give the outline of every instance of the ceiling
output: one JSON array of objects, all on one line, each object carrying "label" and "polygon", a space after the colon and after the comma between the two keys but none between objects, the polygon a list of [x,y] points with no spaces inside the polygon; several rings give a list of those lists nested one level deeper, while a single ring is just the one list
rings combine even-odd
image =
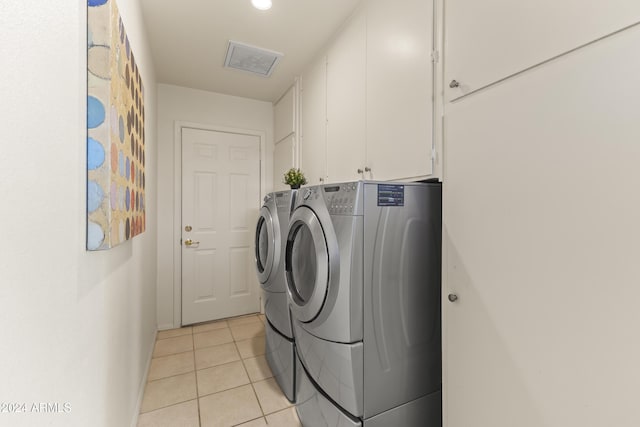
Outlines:
[{"label": "ceiling", "polygon": [[[324,46],[332,35],[356,8],[360,0],[273,0],[273,7],[267,11],[260,11],[252,7],[250,0],[140,0],[150,42],[158,82],[267,101],[276,101],[293,83],[295,78]],[[223,68],[229,39],[285,54],[270,77],[264,77],[233,69]]]}]

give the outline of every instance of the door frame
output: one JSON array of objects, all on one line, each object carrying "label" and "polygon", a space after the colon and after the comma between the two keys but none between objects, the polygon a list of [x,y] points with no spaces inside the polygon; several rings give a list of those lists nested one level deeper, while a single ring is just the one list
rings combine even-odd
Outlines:
[{"label": "door frame", "polygon": [[[255,136],[259,137],[259,158],[260,164],[259,181],[260,195],[265,194],[266,176],[266,132],[247,129],[176,120],[174,124],[174,199],[173,204],[174,208],[173,223],[173,297],[173,327],[182,327],[182,247],[181,243],[182,233],[182,129],[187,128],[227,133]],[[259,210],[261,206],[261,199],[257,198],[255,207]],[[263,311],[263,302],[261,296],[260,306]]]}]

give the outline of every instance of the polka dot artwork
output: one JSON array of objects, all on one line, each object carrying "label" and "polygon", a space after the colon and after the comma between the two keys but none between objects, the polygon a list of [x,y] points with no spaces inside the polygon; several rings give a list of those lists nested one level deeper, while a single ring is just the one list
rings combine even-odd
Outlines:
[{"label": "polka dot artwork", "polygon": [[145,186],[144,86],[124,24],[119,14],[115,0],[87,0],[88,18],[87,76],[88,80],[87,113],[87,250],[109,249],[123,243],[144,232],[146,223],[144,190]]}]

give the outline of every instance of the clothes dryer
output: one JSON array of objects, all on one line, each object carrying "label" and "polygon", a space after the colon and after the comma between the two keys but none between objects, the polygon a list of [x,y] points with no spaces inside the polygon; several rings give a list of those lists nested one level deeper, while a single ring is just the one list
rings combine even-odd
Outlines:
[{"label": "clothes dryer", "polygon": [[295,190],[271,193],[266,196],[257,221],[255,239],[255,258],[257,275],[263,290],[265,310],[267,321],[265,328],[265,355],[273,374],[283,392],[291,402],[295,401],[295,389],[294,385],[295,373],[294,342],[284,274],[284,254],[288,221],[295,195]]},{"label": "clothes dryer", "polygon": [[313,426],[334,425],[357,425],[374,426],[393,425],[433,427],[441,425],[441,344],[440,321],[441,217],[441,185],[437,183],[398,183],[362,181],[312,187],[300,191],[289,222],[285,256],[285,274],[299,362],[297,368],[298,412],[303,424]]}]

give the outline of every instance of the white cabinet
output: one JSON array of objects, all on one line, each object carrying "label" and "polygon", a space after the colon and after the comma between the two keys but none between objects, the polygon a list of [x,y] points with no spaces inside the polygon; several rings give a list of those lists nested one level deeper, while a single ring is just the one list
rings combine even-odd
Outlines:
[{"label": "white cabinet", "polygon": [[274,106],[274,140],[277,142],[282,140],[295,132],[296,114],[295,86],[292,86],[278,101]]},{"label": "white cabinet", "polygon": [[297,165],[296,156],[296,142],[298,138],[297,123],[297,113],[298,109],[297,98],[297,85],[293,85],[274,105],[274,135],[275,145],[273,155],[273,187],[275,191],[287,189],[288,187],[282,182],[284,173]]},{"label": "white cabinet", "polygon": [[427,176],[432,173],[433,65],[431,55],[433,48],[433,2],[424,0],[367,0],[367,18],[366,117],[366,158],[365,165],[370,171],[366,177],[380,180],[405,179]]},{"label": "white cabinet", "polygon": [[[326,80],[322,89],[322,64],[316,63],[303,75],[302,114],[303,139],[302,144],[302,167],[315,178],[315,171],[324,168],[327,183],[361,179],[396,180],[425,178],[433,173],[433,87],[434,81],[432,57],[433,45],[433,2],[420,0],[367,0],[343,27],[326,50]],[[326,120],[324,129],[321,118]]]},{"label": "white cabinet", "polygon": [[327,56],[327,80],[326,84],[327,100],[327,137],[326,141],[327,161],[327,174],[329,182],[337,182],[357,180],[362,178],[361,174],[356,171],[360,168],[364,169],[365,158],[365,136],[366,60],[366,22],[364,14],[360,13],[353,17],[328,49]]},{"label": "white cabinet", "polygon": [[[640,21],[640,2],[636,0],[591,1],[577,0],[548,0],[526,1],[502,0],[471,1],[466,0],[445,0],[445,73],[446,99],[451,100],[480,89],[557,56]],[[456,80],[460,87],[449,88],[449,83]]]},{"label": "white cabinet", "polygon": [[274,150],[274,191],[285,190],[289,188],[283,181],[283,174],[290,169],[295,167],[295,134],[291,134],[276,144]]},{"label": "white cabinet", "polygon": [[325,181],[326,175],[326,57],[322,56],[317,59],[304,73],[301,80],[301,132],[300,155],[300,167],[307,179],[309,185],[316,185]]},{"label": "white cabinet", "polygon": [[[446,111],[446,148],[443,205],[444,231],[443,303],[444,359],[443,398],[445,427],[639,426],[640,418],[637,402],[640,352],[638,303],[640,299],[638,251],[640,239],[640,194],[636,186],[640,179],[640,96],[640,56],[634,53],[640,45],[640,27],[633,27],[479,93],[449,104]],[[495,27],[472,10],[466,12],[492,33]],[[580,13],[569,24],[579,27],[591,16]],[[453,304],[446,299],[449,293],[459,296]],[[589,8],[599,8],[595,2],[589,2]],[[444,56],[458,55],[452,50]]]}]

